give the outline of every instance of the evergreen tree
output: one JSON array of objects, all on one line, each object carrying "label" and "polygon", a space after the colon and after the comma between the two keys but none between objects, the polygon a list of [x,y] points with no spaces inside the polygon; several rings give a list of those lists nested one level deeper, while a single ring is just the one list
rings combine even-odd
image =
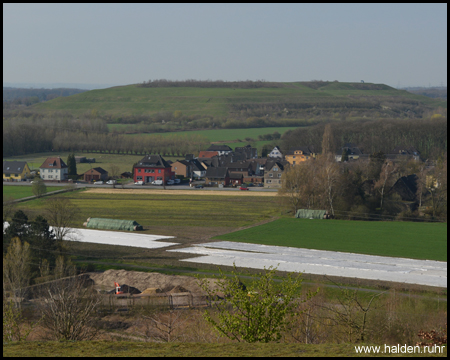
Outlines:
[{"label": "evergreen tree", "polygon": [[30,245],[33,259],[33,263],[38,264],[39,268],[43,264],[44,260],[47,260],[48,264],[53,268],[55,264],[56,254],[57,249],[58,249],[55,236],[53,230],[51,230],[47,221],[43,216],[39,215],[35,220],[31,222],[30,230],[28,236],[28,241]]},{"label": "evergreen tree", "polygon": [[10,223],[4,234],[3,239],[3,250],[5,253],[9,243],[13,237],[19,237],[22,241],[26,239],[28,235],[29,229],[28,216],[21,210],[17,210],[14,214]]},{"label": "evergreen tree", "polygon": [[67,160],[68,171],[68,175],[69,179],[77,180],[77,173],[76,162],[74,154],[72,153],[73,154],[69,154]]}]

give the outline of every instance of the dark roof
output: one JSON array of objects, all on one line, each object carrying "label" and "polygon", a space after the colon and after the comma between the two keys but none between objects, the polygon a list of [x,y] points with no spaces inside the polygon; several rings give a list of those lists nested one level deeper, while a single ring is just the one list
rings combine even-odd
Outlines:
[{"label": "dark roof", "polygon": [[224,167],[209,167],[206,171],[205,177],[208,178],[223,178],[227,177],[228,173],[228,168]]},{"label": "dark roof", "polygon": [[[350,155],[362,155],[362,152],[358,147],[354,146],[345,146],[338,150],[336,154],[338,155],[342,155],[345,148],[347,150],[347,154]],[[348,145],[354,145],[352,144],[345,144]]]},{"label": "dark roof", "polygon": [[245,154],[246,158],[248,159],[255,158],[257,155],[257,150],[256,148],[252,148],[251,145],[247,145],[243,147],[236,147],[235,150],[236,153],[240,153]]},{"label": "dark roof", "polygon": [[22,173],[23,170],[27,164],[27,162],[25,161],[3,161],[3,173],[7,172],[16,173]]},{"label": "dark roof", "polygon": [[136,166],[137,167],[144,167],[163,168],[167,168],[172,166],[159,155],[147,155],[139,161]]},{"label": "dark roof", "polygon": [[272,160],[268,160],[265,167],[265,171],[269,171],[276,165],[282,170],[280,171],[284,171],[286,164],[290,164],[288,162]]},{"label": "dark roof", "polygon": [[231,178],[229,179],[241,179],[243,178],[243,174],[239,173],[230,173],[229,177]]},{"label": "dark roof", "polygon": [[418,178],[416,174],[411,174],[413,175],[404,176],[398,179],[389,191],[389,195],[394,192],[400,195],[403,201],[416,201],[417,184]]},{"label": "dark roof", "polygon": [[64,162],[60,157],[48,157],[40,167],[41,168],[52,169],[56,168],[59,169],[63,168],[67,168],[67,166]]},{"label": "dark roof", "polygon": [[102,168],[100,167],[96,167],[91,170],[96,170],[98,172],[102,174],[108,174],[108,172]]},{"label": "dark roof", "polygon": [[219,145],[213,144],[206,150],[209,151],[232,151],[232,149],[227,145]]}]

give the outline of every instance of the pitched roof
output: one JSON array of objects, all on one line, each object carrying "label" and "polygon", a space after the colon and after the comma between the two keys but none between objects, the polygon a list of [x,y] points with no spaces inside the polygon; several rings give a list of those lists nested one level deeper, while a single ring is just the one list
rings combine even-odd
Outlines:
[{"label": "pitched roof", "polygon": [[49,169],[53,169],[57,168],[58,169],[67,168],[67,166],[64,162],[60,157],[48,157],[40,167],[41,168]]},{"label": "pitched roof", "polygon": [[285,162],[273,160],[268,160],[266,164],[265,169],[266,172],[269,171],[276,165],[280,168],[281,171],[284,171],[285,165],[290,163],[286,162]]},{"label": "pitched roof", "polygon": [[[102,168],[100,167],[94,167],[96,168],[92,168],[92,170],[95,170],[101,174],[108,174],[108,172]],[[87,171],[86,172],[87,174]]]},{"label": "pitched roof", "polygon": [[219,145],[213,144],[206,150],[209,151],[232,151],[232,149],[227,145]]},{"label": "pitched roof", "polygon": [[23,170],[27,164],[27,162],[25,161],[3,161],[3,173],[7,172],[16,173],[22,173]]},{"label": "pitched roof", "polygon": [[309,146],[303,146],[291,148],[287,153],[286,155],[293,155],[296,153],[294,152],[300,150],[302,151],[304,155],[310,155],[315,152],[314,149],[315,148],[311,145]]},{"label": "pitched roof", "polygon": [[209,167],[206,171],[205,177],[208,178],[223,178],[227,177],[228,173],[228,168],[224,167]]},{"label": "pitched roof", "polygon": [[389,193],[395,192],[399,194],[404,201],[416,201],[417,184],[418,178],[416,174],[411,174],[413,175],[404,176],[398,179],[389,191]]},{"label": "pitched roof", "polygon": [[137,167],[144,167],[163,168],[167,168],[172,166],[159,155],[147,155],[139,161],[136,166]]}]

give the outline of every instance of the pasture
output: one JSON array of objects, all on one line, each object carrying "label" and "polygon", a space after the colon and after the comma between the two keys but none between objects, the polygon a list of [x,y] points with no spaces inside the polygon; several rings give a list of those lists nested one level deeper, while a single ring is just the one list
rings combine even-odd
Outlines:
[{"label": "pasture", "polygon": [[[119,174],[126,171],[131,172],[132,168],[132,165],[142,159],[145,155],[132,155],[101,153],[89,153],[75,152],[75,156],[83,156],[89,158],[95,158],[96,162],[91,164],[87,163],[77,163],[77,173],[82,174],[92,168],[100,167],[109,172],[111,164],[117,165],[119,169]],[[14,161],[27,161],[27,162],[31,170],[38,170],[39,168],[48,157],[60,156],[67,164],[67,158],[70,152],[47,152],[45,153],[39,153],[3,158],[3,160]],[[174,161],[178,159],[177,157],[164,156],[164,159]]]},{"label": "pasture", "polygon": [[326,250],[374,255],[443,261],[447,261],[447,224],[437,223],[389,222],[348,221],[344,220],[319,220],[282,218],[272,222],[252,228],[217,236],[212,239],[268,245],[273,245],[322,250]]},{"label": "pasture", "polygon": [[[31,196],[35,196],[34,195],[32,191],[32,186],[19,186],[7,185],[3,184],[3,199],[10,197],[14,199],[19,199]],[[47,191],[45,192],[50,192],[60,190],[62,190],[66,187],[62,186],[58,187],[59,186],[53,187],[47,187]]]}]

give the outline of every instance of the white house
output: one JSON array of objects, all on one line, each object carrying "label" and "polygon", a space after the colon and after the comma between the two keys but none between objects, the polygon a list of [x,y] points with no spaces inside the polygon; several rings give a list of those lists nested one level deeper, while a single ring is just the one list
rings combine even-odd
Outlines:
[{"label": "white house", "polygon": [[267,157],[272,158],[276,158],[283,159],[283,154],[281,152],[280,148],[277,146],[275,146],[273,150],[267,155]]},{"label": "white house", "polygon": [[40,167],[40,178],[44,180],[53,181],[58,180],[56,181],[67,180],[68,178],[68,167],[60,157],[51,157],[46,159]]}]

